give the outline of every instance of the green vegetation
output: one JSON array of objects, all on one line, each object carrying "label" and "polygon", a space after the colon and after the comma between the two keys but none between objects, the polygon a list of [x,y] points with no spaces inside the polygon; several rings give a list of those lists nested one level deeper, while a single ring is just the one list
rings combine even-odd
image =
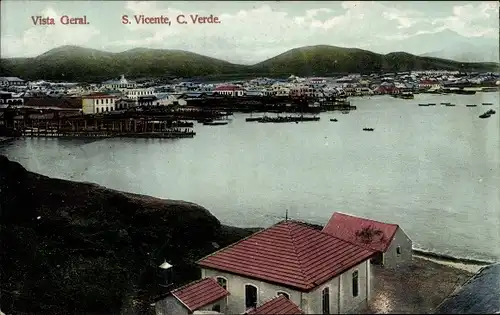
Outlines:
[{"label": "green vegetation", "polygon": [[132,299],[146,300],[161,292],[159,266],[165,259],[173,265],[174,281],[179,284],[198,279],[201,275],[194,261],[216,250],[215,242],[222,248],[249,235],[255,230],[224,226],[207,210],[195,204],[181,201],[165,200],[107,189],[94,184],[73,182],[50,178],[26,171],[22,166],[0,155],[0,247],[2,251],[0,293],[0,304],[5,314],[73,314],[77,313],[114,314],[124,313],[132,308]]},{"label": "green vegetation", "polygon": [[360,49],[321,45],[296,48],[252,66],[234,64],[221,60],[204,56],[186,51],[138,48],[119,53],[113,53],[74,46],[64,46],[54,49],[34,58],[14,58],[1,60],[0,76],[17,76],[27,79],[39,79],[77,81],[101,81],[120,76],[122,73],[131,78],[144,77],[156,77],[160,78],[169,76],[186,77],[205,77],[213,79],[220,78],[263,76],[316,75],[326,76],[336,73],[368,73],[384,71],[437,70],[498,71],[499,65],[491,63],[465,63],[430,57],[421,57],[402,52],[391,53],[384,55]]}]

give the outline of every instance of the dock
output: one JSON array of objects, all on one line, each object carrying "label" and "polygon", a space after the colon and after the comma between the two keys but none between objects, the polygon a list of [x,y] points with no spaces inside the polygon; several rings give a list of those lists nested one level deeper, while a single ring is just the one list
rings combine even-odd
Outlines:
[{"label": "dock", "polygon": [[74,115],[70,116],[56,115],[49,113],[41,113],[18,112],[9,119],[3,120],[3,125],[8,129],[22,137],[90,138],[106,138],[115,137],[138,138],[193,138],[196,134],[192,129],[193,123],[179,120],[168,116],[148,116],[138,115],[134,117],[130,115]]}]

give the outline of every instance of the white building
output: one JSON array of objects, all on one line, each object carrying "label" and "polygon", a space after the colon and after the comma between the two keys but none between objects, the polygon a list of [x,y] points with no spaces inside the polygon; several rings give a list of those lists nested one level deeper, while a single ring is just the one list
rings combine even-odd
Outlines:
[{"label": "white building", "polygon": [[412,260],[413,255],[412,246],[412,241],[397,224],[390,224],[336,212],[335,212],[323,230],[323,232],[338,238],[369,249],[376,252],[372,261],[385,267],[389,268],[393,268],[409,264]]},{"label": "white building", "polygon": [[21,86],[25,84],[25,81],[17,77],[0,77],[0,85],[1,87],[14,86]]},{"label": "white building", "polygon": [[244,95],[245,91],[242,87],[234,85],[221,85],[217,87],[216,87],[214,91],[216,93],[220,95],[222,95],[234,97],[239,97]]},{"label": "white building", "polygon": [[155,311],[157,315],[166,315],[201,314],[219,314],[225,312],[227,309],[227,297],[230,293],[217,283],[215,279],[211,278],[204,278],[177,289],[171,292],[172,294],[161,300],[155,303]]},{"label": "white building", "polygon": [[102,83],[102,87],[106,89],[114,90],[131,89],[135,88],[137,87],[137,83],[126,79],[125,78],[122,74],[119,80],[109,80]]},{"label": "white building", "polygon": [[116,96],[111,95],[102,93],[93,94],[82,96],[82,110],[84,114],[95,114],[113,111],[115,110],[115,106]]},{"label": "white building", "polygon": [[152,96],[156,93],[155,92],[154,88],[136,88],[132,89],[125,89],[121,90],[124,96],[125,96],[130,99],[136,100],[141,97],[148,96]]},{"label": "white building", "polygon": [[[198,263],[202,269],[202,278],[215,278],[220,286],[230,293],[225,298],[225,308],[221,306],[220,312],[230,314],[242,314],[248,311],[253,312],[267,303],[275,303],[275,298],[282,296],[286,298],[305,314],[337,314],[355,311],[365,307],[371,296],[372,288],[371,265],[369,261],[375,252],[344,241],[302,223],[293,221],[283,221],[202,259]],[[169,303],[166,298],[164,303],[172,305],[172,298]],[[197,299],[203,299],[203,293]]]},{"label": "white building", "polygon": [[171,106],[176,105],[185,106],[187,102],[186,101],[185,99],[181,98],[180,97],[170,93],[158,93],[156,96],[157,98],[153,103],[154,106]]}]

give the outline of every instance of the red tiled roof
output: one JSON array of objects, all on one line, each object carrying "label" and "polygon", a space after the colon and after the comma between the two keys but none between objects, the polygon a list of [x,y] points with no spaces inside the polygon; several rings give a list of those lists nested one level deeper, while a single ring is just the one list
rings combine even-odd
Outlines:
[{"label": "red tiled roof", "polygon": [[247,314],[260,315],[274,315],[278,314],[283,315],[293,315],[304,314],[304,312],[295,304],[284,296],[280,295],[280,296],[274,298],[264,303],[260,306],[248,312]]},{"label": "red tiled roof", "polygon": [[[384,252],[388,249],[399,226],[396,224],[390,224],[336,212],[332,216],[327,224],[323,229],[324,232],[336,237],[369,249],[380,252]],[[364,239],[359,237],[357,233],[366,228],[370,228],[376,230],[380,230],[382,234],[374,235],[371,239],[368,237]]]},{"label": "red tiled roof", "polygon": [[172,295],[175,297],[185,306],[192,312],[206,305],[210,304],[219,300],[228,295],[229,295],[229,292],[219,285],[215,279],[211,278],[205,278],[190,283],[182,287],[172,291]]},{"label": "red tiled roof", "polygon": [[290,221],[283,221],[265,230],[256,233],[251,236],[202,259],[198,263],[202,267],[225,271],[240,275],[276,283],[304,291],[309,291],[324,282],[342,273],[348,269],[370,258],[375,252],[360,247],[327,234],[298,222]]}]

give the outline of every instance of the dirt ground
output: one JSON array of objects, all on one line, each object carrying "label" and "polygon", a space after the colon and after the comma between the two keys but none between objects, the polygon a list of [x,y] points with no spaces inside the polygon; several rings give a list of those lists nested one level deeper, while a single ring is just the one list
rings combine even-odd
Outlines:
[{"label": "dirt ground", "polygon": [[459,286],[466,282],[473,274],[467,271],[440,264],[420,258],[414,257],[412,264],[407,267],[395,270],[385,269],[379,266],[372,265],[374,280],[374,290],[369,307],[362,313],[379,314],[388,314],[392,313],[409,314],[429,314],[447,297]]}]

